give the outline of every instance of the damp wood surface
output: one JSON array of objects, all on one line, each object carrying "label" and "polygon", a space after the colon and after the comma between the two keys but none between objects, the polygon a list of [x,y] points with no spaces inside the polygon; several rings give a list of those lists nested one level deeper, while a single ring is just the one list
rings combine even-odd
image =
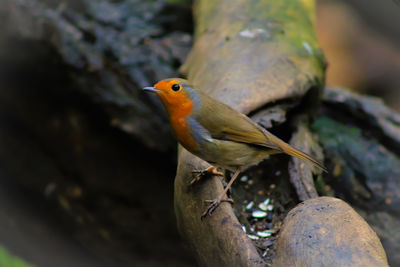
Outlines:
[{"label": "damp wood surface", "polygon": [[[272,103],[281,101],[299,105],[303,96],[313,87],[315,92],[322,89],[324,64],[321,52],[318,47],[313,27],[314,5],[313,1],[225,1],[196,1],[194,7],[195,34],[193,47],[180,71],[193,85],[239,111],[249,113]],[[222,185],[217,178],[208,179],[189,189],[188,184],[192,176],[191,171],[205,168],[208,164],[200,160],[181,148],[178,157],[178,169],[175,181],[175,210],[177,217],[178,227],[201,266],[262,266],[266,265],[253,244],[244,233],[229,204],[223,203],[212,216],[201,222],[200,217],[206,207],[203,200],[215,198],[222,190]]]}]

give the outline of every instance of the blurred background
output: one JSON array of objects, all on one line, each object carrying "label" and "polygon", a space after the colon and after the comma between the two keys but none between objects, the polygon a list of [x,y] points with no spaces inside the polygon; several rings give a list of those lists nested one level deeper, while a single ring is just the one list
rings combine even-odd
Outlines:
[{"label": "blurred background", "polygon": [[[0,266],[86,266],[194,266],[194,260],[186,252],[176,229],[173,208],[173,178],[175,174],[176,145],[159,102],[141,92],[139,88],[151,85],[157,80],[178,75],[178,68],[184,61],[191,47],[193,27],[191,1],[179,0],[162,1],[152,0],[71,0],[67,1],[35,0],[1,0],[0,5],[0,134]],[[395,110],[400,111],[400,8],[396,1],[350,0],[335,1],[319,0],[317,4],[317,33],[328,64],[326,82],[327,87],[339,87],[380,97]]]},{"label": "blurred background", "polygon": [[400,112],[400,77],[399,73],[400,67],[400,6],[398,2],[390,0],[378,1],[369,0],[365,1],[350,0],[342,1],[333,1],[319,0],[317,7],[317,32],[320,43],[328,63],[326,82],[326,86],[336,86],[380,97],[390,106]]}]

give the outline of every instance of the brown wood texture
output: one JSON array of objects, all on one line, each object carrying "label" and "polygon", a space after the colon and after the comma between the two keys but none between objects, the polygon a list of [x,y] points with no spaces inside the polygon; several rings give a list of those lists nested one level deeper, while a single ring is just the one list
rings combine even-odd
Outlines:
[{"label": "brown wood texture", "polygon": [[346,203],[340,199],[328,197],[321,197],[308,200],[300,204],[295,208],[290,211],[285,219],[276,244],[276,257],[272,266],[282,267],[319,266],[345,267],[348,266],[388,266],[386,255],[384,250],[377,235],[357,212]]},{"label": "brown wood texture", "polygon": [[[182,68],[182,73],[198,88],[244,113],[248,113],[274,101],[287,100],[300,102],[302,96],[312,87],[319,87],[323,82],[323,60],[318,47],[313,27],[313,1],[225,1],[202,1],[195,2],[195,41],[194,46],[185,64]],[[224,203],[209,217],[201,222],[200,216],[206,207],[203,200],[214,199],[223,189],[220,180],[216,177],[204,180],[192,187],[187,186],[192,177],[192,170],[203,169],[209,165],[180,147],[178,168],[175,183],[175,210],[179,229],[201,266],[265,266],[254,246],[243,231],[229,204]]]},{"label": "brown wood texture", "polygon": [[[290,161],[289,168],[290,179],[293,186],[295,187],[299,200],[302,201],[312,198],[318,197],[318,194],[314,184],[313,174],[322,174],[322,170],[316,167],[306,163],[300,159],[292,157]],[[295,147],[306,153],[314,156],[320,160],[323,156],[322,149],[314,139],[310,131],[307,127],[305,121],[300,121],[297,126],[297,131],[293,135],[290,141],[290,144]]]}]

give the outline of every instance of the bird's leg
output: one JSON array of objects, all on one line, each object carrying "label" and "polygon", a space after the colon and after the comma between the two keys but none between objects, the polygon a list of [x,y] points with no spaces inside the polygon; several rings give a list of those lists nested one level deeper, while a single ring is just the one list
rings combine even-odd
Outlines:
[{"label": "bird's leg", "polygon": [[213,166],[211,166],[206,169],[202,170],[196,170],[191,172],[194,174],[196,174],[196,176],[191,180],[189,184],[190,186],[202,179],[204,176],[211,175],[209,176],[214,175],[224,177],[224,173],[220,172],[217,171],[217,167]]},{"label": "bird's leg", "polygon": [[241,168],[237,168],[235,172],[231,178],[229,182],[224,189],[224,191],[220,194],[218,198],[213,200],[207,200],[204,202],[211,202],[211,203],[207,208],[205,212],[201,215],[201,219],[203,219],[208,216],[206,215],[211,215],[214,211],[220,204],[222,202],[228,202],[233,203],[233,200],[229,198],[224,198],[226,194],[235,180],[238,176],[241,171]]}]

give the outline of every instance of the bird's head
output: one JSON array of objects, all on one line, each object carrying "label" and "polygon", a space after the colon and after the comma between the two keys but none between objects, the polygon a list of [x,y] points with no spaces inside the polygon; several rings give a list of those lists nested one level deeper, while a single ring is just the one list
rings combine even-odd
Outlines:
[{"label": "bird's head", "polygon": [[178,78],[171,78],[169,79],[165,79],[160,81],[153,86],[155,87],[146,87],[142,90],[155,93],[161,100],[167,109],[175,106],[175,107],[187,104],[192,102],[190,95],[188,92],[189,85],[187,80],[182,79]]}]

